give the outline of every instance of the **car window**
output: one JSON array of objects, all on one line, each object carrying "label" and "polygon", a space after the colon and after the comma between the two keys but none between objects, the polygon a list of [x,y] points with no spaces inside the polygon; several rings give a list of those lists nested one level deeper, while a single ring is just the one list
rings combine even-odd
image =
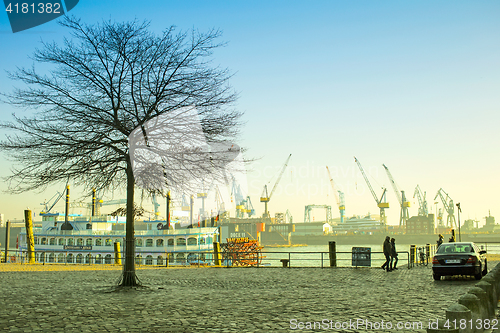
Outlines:
[{"label": "car window", "polygon": [[470,244],[442,244],[439,248],[437,252],[438,253],[446,253],[444,254],[451,253],[468,253],[475,252]]}]

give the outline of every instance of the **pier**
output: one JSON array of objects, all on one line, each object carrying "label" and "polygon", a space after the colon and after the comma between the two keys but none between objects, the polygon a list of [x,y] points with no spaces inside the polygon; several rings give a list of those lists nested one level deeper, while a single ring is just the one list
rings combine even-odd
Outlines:
[{"label": "pier", "polygon": [[[389,273],[379,268],[336,268],[328,269],[306,268],[285,269],[281,268],[260,269],[256,268],[149,268],[139,267],[138,275],[145,287],[117,291],[112,287],[120,272],[120,267],[109,265],[36,265],[2,264],[0,268],[0,279],[4,287],[1,299],[4,311],[0,312],[0,329],[7,332],[235,332],[289,332],[296,325],[318,322],[341,323],[359,319],[374,323],[385,323],[413,325],[413,329],[399,330],[406,332],[425,332],[429,322],[444,317],[447,309],[477,283],[473,278],[452,277],[437,282],[432,279],[431,266],[418,266],[411,269],[402,268]],[[330,331],[354,332],[367,331],[363,329],[354,329],[350,328]],[[496,267],[497,262],[490,262],[490,268]],[[394,333],[394,329],[377,331]],[[423,323],[422,329],[418,328],[417,323]],[[310,328],[300,332],[313,332]]]}]

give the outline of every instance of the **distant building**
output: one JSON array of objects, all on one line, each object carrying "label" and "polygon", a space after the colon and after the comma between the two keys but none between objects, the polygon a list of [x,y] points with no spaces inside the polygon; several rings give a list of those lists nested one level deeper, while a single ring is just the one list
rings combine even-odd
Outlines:
[{"label": "distant building", "polygon": [[414,216],[409,219],[406,224],[406,234],[435,234],[434,221],[434,214],[430,214],[427,216]]}]

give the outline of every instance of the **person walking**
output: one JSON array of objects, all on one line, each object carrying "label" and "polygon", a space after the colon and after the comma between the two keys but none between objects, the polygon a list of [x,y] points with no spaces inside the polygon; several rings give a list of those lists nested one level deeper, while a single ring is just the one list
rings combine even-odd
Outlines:
[{"label": "person walking", "polygon": [[395,270],[397,269],[398,255],[396,249],[395,242],[395,238],[391,238],[391,257],[390,266],[390,270]]},{"label": "person walking", "polygon": [[387,235],[383,244],[383,252],[386,259],[385,263],[381,266],[382,269],[386,269],[388,273],[389,272],[391,271],[389,266],[390,264],[391,250],[390,237],[388,236]]}]

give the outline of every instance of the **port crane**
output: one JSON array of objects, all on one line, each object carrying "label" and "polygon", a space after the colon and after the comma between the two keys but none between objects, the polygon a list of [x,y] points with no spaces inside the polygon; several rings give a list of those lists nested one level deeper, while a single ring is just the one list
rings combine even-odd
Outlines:
[{"label": "port crane", "polygon": [[400,217],[399,226],[406,226],[406,222],[407,222],[409,218],[408,207],[410,207],[410,202],[406,200],[405,193],[404,191],[400,190],[399,189],[387,166],[384,163],[383,166],[391,183],[401,208],[400,213]]},{"label": "port crane", "polygon": [[311,213],[312,209],[317,208],[325,209],[326,215],[325,219],[326,218],[325,222],[327,223],[331,222],[332,216],[331,210],[331,206],[327,205],[307,205],[305,206],[304,219],[304,223],[311,222]]},{"label": "port crane", "polygon": [[389,203],[386,202],[386,193],[387,189],[383,187],[383,191],[381,196],[380,199],[378,199],[365,173],[360,163],[356,157],[354,157],[355,160],[370,190],[372,195],[376,202],[380,210],[380,221],[385,224],[384,225],[388,222],[386,220],[385,209],[389,208]]},{"label": "port crane", "polygon": [[434,199],[435,201],[438,196],[439,196],[441,200],[448,215],[447,216],[447,226],[452,228],[456,228],[456,222],[454,214],[454,203],[450,196],[441,188],[440,188],[437,193]]},{"label": "port crane", "polygon": [[270,200],[282,176],[287,166],[292,154],[290,154],[286,160],[283,167],[279,174],[275,184],[272,189],[270,194],[268,194],[267,185],[268,184],[264,185],[264,188],[260,198],[260,202],[264,202],[265,206],[265,210],[263,216],[263,218],[270,218],[270,216],[268,210],[268,203]]},{"label": "port crane", "polygon": [[419,204],[418,215],[427,217],[428,215],[428,210],[426,198],[426,192],[422,192],[418,184],[417,183],[413,197],[413,198],[417,197]]},{"label": "port crane", "polygon": [[250,196],[247,196],[246,200],[244,202],[244,213],[245,211],[248,215],[249,218],[255,214],[255,210],[251,201]]},{"label": "port crane", "polygon": [[326,166],[332,189],[335,195],[335,196],[340,213],[340,222],[342,223],[344,222],[345,206],[345,202],[344,193],[340,191],[341,190],[336,191],[334,181],[330,173],[328,166]]},{"label": "port crane", "polygon": [[63,196],[63,192],[61,192],[57,191],[48,201],[44,201],[44,203],[41,203],[39,204],[44,206],[44,209],[42,213],[50,213],[51,210],[57,203],[61,198]]}]

